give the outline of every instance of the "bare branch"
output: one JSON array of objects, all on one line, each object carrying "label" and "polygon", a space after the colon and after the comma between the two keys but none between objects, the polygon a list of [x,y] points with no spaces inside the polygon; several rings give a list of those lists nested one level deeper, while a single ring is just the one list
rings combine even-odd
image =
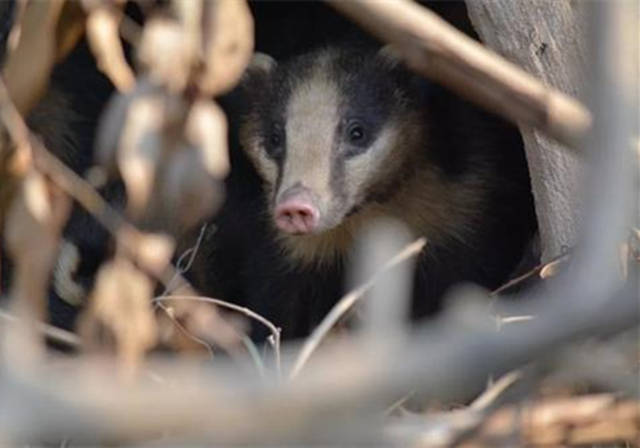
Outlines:
[{"label": "bare branch", "polygon": [[400,0],[392,2],[359,0],[344,1],[326,0],[330,5],[394,47],[414,70],[451,88],[461,95],[517,123],[542,130],[559,141],[574,147],[586,133],[592,123],[589,111],[577,101],[556,90],[546,87],[536,79],[454,28],[434,13],[409,0]]}]

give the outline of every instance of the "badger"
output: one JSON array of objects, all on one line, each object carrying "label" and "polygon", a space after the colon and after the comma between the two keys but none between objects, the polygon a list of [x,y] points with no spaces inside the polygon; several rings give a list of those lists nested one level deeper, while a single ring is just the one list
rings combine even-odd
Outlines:
[{"label": "badger", "polygon": [[232,151],[232,171],[228,184],[228,199],[203,252],[204,267],[198,275],[203,292],[238,301],[282,326],[284,338],[303,337],[313,329],[344,292],[344,272],[361,229],[377,218],[392,218],[403,223],[416,236],[425,236],[428,242],[416,266],[411,316],[418,319],[439,309],[444,291],[457,282],[473,282],[488,288],[498,287],[512,272],[536,228],[531,190],[521,137],[516,127],[410,72],[390,51],[344,47],[327,47],[278,63],[266,55],[256,55],[247,71],[236,98],[243,98],[243,105],[232,112],[239,115],[237,135],[240,151]]}]

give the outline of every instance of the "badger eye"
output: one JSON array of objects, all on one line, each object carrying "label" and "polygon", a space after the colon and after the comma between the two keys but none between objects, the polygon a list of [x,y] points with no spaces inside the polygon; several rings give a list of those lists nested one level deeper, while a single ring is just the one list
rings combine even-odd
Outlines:
[{"label": "badger eye", "polygon": [[284,134],[279,126],[273,126],[266,137],[266,141],[265,148],[267,154],[274,158],[278,157],[282,154],[283,150],[284,138]]},{"label": "badger eye", "polygon": [[282,138],[279,132],[275,131],[270,134],[269,141],[269,143],[273,146],[279,146],[282,142]]},{"label": "badger eye", "polygon": [[350,143],[354,144],[358,144],[364,141],[366,136],[364,126],[359,122],[354,122],[348,125],[347,132],[347,136]]}]

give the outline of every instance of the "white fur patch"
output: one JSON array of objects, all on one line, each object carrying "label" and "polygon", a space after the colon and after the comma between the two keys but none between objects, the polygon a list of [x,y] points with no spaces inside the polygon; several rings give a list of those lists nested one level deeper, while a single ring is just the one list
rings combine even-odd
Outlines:
[{"label": "white fur patch", "polygon": [[279,194],[299,183],[311,190],[318,201],[316,205],[320,210],[321,216],[325,214],[331,198],[331,167],[333,139],[339,123],[339,93],[336,85],[322,73],[321,65],[314,75],[296,88],[292,94],[286,110],[286,128],[287,150]]}]

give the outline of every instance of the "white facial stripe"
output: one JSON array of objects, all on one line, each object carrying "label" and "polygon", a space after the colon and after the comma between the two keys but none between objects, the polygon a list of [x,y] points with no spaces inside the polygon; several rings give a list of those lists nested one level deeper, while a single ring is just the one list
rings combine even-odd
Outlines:
[{"label": "white facial stripe", "polygon": [[388,155],[392,151],[401,151],[403,148],[395,148],[396,133],[397,131],[394,125],[390,124],[383,128],[376,139],[366,152],[350,158],[346,160],[346,170],[348,174],[346,177],[344,186],[347,196],[353,199],[357,202],[364,199],[356,195],[365,191],[372,182],[376,182],[379,178],[384,176],[384,172],[390,167],[389,165],[403,156],[398,152],[397,157]]},{"label": "white facial stripe", "polygon": [[[319,73],[294,90],[289,102],[286,112],[286,127],[287,151],[280,189],[280,193],[298,182],[308,187],[321,198],[329,198],[331,193],[330,184],[332,150],[334,135],[339,123],[339,98],[337,86]],[[324,204],[318,204],[321,208]]]},{"label": "white facial stripe", "polygon": [[269,185],[273,185],[277,182],[278,170],[278,166],[276,162],[271,158],[266,155],[266,152],[263,147],[260,146],[255,152],[255,157],[257,157],[257,165],[262,176],[268,183]]},{"label": "white facial stripe", "polygon": [[266,152],[263,146],[261,137],[259,137],[259,125],[260,117],[253,113],[243,124],[240,133],[240,139],[249,157],[260,174],[262,178],[266,181],[266,185],[269,186],[276,184],[278,173],[278,167],[276,162],[267,156]]}]

